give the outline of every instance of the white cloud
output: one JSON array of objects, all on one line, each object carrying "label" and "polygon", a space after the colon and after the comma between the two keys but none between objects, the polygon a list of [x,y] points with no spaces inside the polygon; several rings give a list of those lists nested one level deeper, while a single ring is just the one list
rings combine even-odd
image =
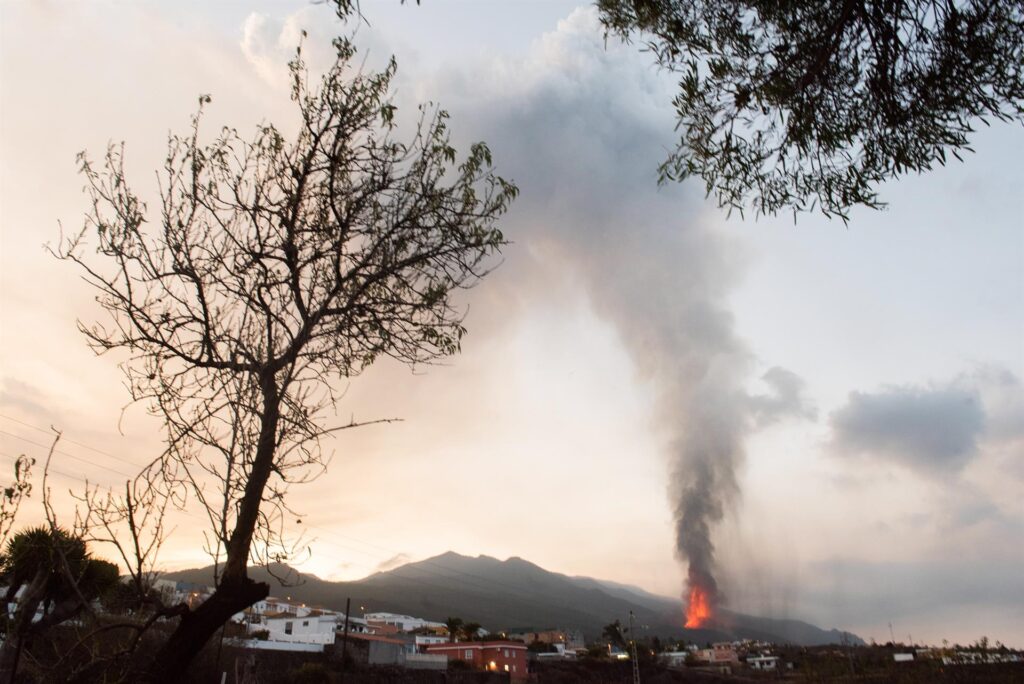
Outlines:
[{"label": "white cloud", "polygon": [[983,430],[984,413],[976,394],[956,387],[930,387],[926,388],[902,386],[887,388],[877,393],[851,392],[847,404],[832,414],[831,419],[836,449],[842,453],[871,456],[890,460],[922,472],[944,472],[961,470],[977,451],[977,441]]},{"label": "white cloud", "polygon": [[846,404],[831,414],[830,421],[833,434],[832,446],[840,454],[869,457],[897,463],[920,473],[940,477],[960,472],[977,456],[985,443],[1015,441],[1024,436],[1024,420],[1020,411],[1024,404],[1024,390],[1018,378],[1006,369],[984,368],[972,373],[961,375],[949,381],[915,385],[889,386],[875,392],[851,392]]},{"label": "white cloud", "polygon": [[289,83],[288,62],[294,58],[298,47],[302,45],[303,57],[313,71],[323,70],[333,58],[331,43],[332,37],[352,29],[337,20],[326,4],[310,5],[281,17],[253,11],[244,20],[239,46],[244,57],[258,75],[276,89],[286,88]]}]

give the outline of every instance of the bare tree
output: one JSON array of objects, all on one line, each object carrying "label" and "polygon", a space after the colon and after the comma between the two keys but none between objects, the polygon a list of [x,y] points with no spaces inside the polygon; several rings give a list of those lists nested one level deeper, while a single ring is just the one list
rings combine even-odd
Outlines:
[{"label": "bare tree", "polygon": [[[46,524],[21,530],[12,536],[0,553],[0,582],[6,585],[3,599],[4,613],[0,618],[5,633],[0,649],[0,681],[7,682],[15,681],[27,642],[45,635],[53,627],[85,614],[94,619],[91,602],[118,583],[118,568],[114,564],[92,556],[78,529],[67,530],[59,525],[48,483],[50,463],[62,433],[55,430],[56,435],[48,453],[43,473],[42,500]],[[30,657],[34,671],[48,669]],[[16,600],[18,605],[12,617],[6,607]]]},{"label": "bare tree", "polygon": [[[464,312],[451,300],[455,291],[476,284],[505,240],[495,224],[517,193],[516,187],[492,172],[489,148],[478,142],[460,164],[449,141],[445,111],[423,106],[414,135],[406,142],[397,141],[390,87],[396,67],[393,59],[379,74],[353,67],[354,47],[338,38],[336,61],[318,82],[309,77],[299,49],[290,67],[300,126],[291,140],[273,124],[260,125],[251,141],[227,127],[209,144],[199,143],[204,96],[188,137],[171,136],[162,175],[158,218],[150,224],[145,203],[129,187],[123,167],[123,146],[110,146],[101,167],[82,154],[80,160],[92,205],[82,231],[61,242],[57,255],[78,265],[110,319],[106,324],[79,325],[96,351],[127,350],[123,368],[132,397],[164,422],[167,449],[143,471],[129,497],[153,507],[159,501],[199,503],[209,520],[208,549],[219,564],[215,593],[193,610],[186,610],[149,671],[154,680],[177,680],[212,634],[233,615],[267,595],[270,588],[247,577],[247,564],[284,557],[288,551],[284,530],[288,485],[310,479],[327,467],[319,446],[326,435],[357,424],[328,425],[325,415],[335,402],[332,380],[353,377],[382,355],[410,364],[426,363],[459,350]],[[109,507],[115,518],[133,509],[122,502]]]},{"label": "bare tree", "polygon": [[14,461],[14,480],[0,491],[0,547],[4,546],[14,525],[22,500],[31,494],[32,486],[30,480],[32,466],[36,460],[20,454]]}]

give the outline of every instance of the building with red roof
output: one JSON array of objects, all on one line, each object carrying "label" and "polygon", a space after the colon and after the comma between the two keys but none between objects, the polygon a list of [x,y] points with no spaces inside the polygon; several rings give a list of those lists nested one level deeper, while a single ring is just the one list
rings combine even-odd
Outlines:
[{"label": "building with red roof", "polygon": [[527,647],[521,641],[502,641],[462,642],[435,644],[427,644],[421,647],[427,654],[444,654],[449,661],[460,660],[468,663],[476,669],[509,673],[512,680],[524,680],[528,678]]}]

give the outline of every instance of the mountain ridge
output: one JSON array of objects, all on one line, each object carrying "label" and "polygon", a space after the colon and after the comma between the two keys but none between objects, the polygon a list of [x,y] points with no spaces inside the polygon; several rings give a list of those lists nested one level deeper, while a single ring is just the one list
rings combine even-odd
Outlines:
[{"label": "mountain ridge", "polygon": [[[303,602],[343,611],[347,597],[364,612],[391,612],[409,614],[440,622],[452,615],[480,623],[492,631],[525,631],[552,628],[579,629],[588,640],[599,638],[603,626],[617,619],[625,622],[631,610],[645,634],[702,643],[739,638],[748,638],[803,645],[849,642],[864,643],[857,636],[837,630],[825,630],[799,620],[782,620],[745,615],[724,610],[715,625],[699,629],[682,628],[681,600],[654,594],[636,586],[552,572],[516,555],[503,561],[486,555],[472,557],[451,552],[381,571],[356,581],[332,582],[282,564],[249,568],[251,578],[271,584],[271,595],[286,595]],[[213,583],[213,566],[165,573],[166,578],[208,584]],[[281,583],[277,577],[303,578],[301,584]]]}]

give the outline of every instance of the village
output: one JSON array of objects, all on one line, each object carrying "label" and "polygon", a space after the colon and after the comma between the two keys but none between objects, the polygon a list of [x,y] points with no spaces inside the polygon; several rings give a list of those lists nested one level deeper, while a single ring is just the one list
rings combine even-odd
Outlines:
[{"label": "village", "polygon": [[[564,626],[532,626],[491,633],[479,624],[452,617],[443,622],[388,612],[366,612],[362,606],[349,606],[349,612],[277,597],[268,597],[234,616],[220,646],[248,654],[246,661],[253,671],[280,654],[292,666],[291,673],[304,681],[332,681],[331,672],[361,671],[366,681],[394,681],[393,677],[421,681],[420,671],[459,674],[457,681],[474,681],[471,673],[506,681],[639,681],[641,671],[675,675],[668,681],[721,681],[753,679],[841,680],[869,672],[900,672],[905,681],[926,681],[937,672],[957,672],[968,666],[971,681],[1014,681],[1024,668],[1024,654],[998,643],[991,647],[985,638],[972,646],[934,647],[893,643],[853,647],[845,643],[811,648],[749,639],[703,644],[643,637],[634,641],[618,620],[607,626],[599,639],[586,640],[580,630]],[[154,586],[167,602],[200,603],[214,590],[209,586],[158,578]],[[389,679],[374,678],[374,674],[388,673]],[[296,673],[312,675],[305,680]]]},{"label": "village", "polygon": [[[621,661],[631,660],[637,652],[635,645],[613,629],[605,643],[587,643],[579,629],[536,626],[492,634],[479,625],[451,617],[447,623],[386,612],[350,613],[269,596],[233,618],[237,634],[228,642],[234,646],[257,651],[304,653],[332,653],[342,659],[367,666],[396,666],[412,670],[447,670],[451,664],[473,670],[506,673],[514,682],[529,679],[532,664],[593,658]],[[772,653],[770,644],[750,641],[711,644],[704,649],[695,644],[653,652],[646,643],[644,656],[656,657],[672,668],[703,666],[725,674],[741,668],[756,671],[774,671],[780,667],[780,658]],[[161,579],[155,584],[169,602],[201,602],[213,587]]]}]

